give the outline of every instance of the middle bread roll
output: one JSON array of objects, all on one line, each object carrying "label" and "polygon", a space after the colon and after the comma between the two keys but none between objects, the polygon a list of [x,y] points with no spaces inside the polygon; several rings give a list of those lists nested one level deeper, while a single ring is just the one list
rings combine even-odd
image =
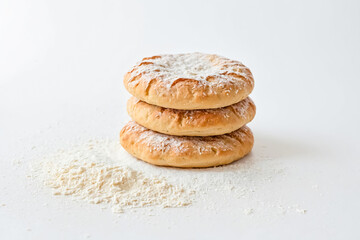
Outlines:
[{"label": "middle bread roll", "polygon": [[255,105],[249,97],[235,104],[226,107],[214,109],[194,110],[185,110],[171,109],[149,104],[134,97],[131,97],[127,103],[127,111],[131,118],[139,124],[151,130],[166,134],[180,136],[210,136],[226,134],[234,131],[240,128],[249,122],[254,118],[256,111]]}]

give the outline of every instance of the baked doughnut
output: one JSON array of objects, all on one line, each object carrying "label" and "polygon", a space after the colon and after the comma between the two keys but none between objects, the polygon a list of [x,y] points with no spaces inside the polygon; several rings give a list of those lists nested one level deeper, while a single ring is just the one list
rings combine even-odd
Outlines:
[{"label": "baked doughnut", "polygon": [[172,136],[158,133],[141,126],[135,122],[131,121],[123,127],[120,133],[120,142],[126,151],[138,158],[144,161],[155,165],[179,167],[187,168],[194,167],[209,167],[227,164],[232,162],[244,156],[250,152],[253,146],[254,139],[251,131],[246,125],[231,133],[217,136],[197,137]]},{"label": "baked doughnut", "polygon": [[220,108],[234,104],[246,98],[251,92],[254,86],[254,82],[252,74],[248,68],[238,61],[228,59],[217,55],[198,53],[189,53],[185,54],[162,55],[144,58],[127,73],[124,78],[124,84],[126,88],[132,95],[141,100],[151,104],[167,108],[191,110],[192,109],[201,109]]},{"label": "baked doughnut", "polygon": [[131,97],[127,103],[127,111],[131,118],[139,124],[151,130],[170,135],[187,136],[208,136],[219,135],[233,132],[249,122],[254,118],[256,109],[255,105],[249,97],[235,104],[223,108],[202,110],[182,110],[165,108],[149,104],[133,97]]}]

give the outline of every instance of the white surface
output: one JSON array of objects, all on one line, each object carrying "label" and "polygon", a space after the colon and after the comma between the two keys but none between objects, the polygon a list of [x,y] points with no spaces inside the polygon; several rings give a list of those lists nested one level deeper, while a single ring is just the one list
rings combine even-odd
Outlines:
[{"label": "white surface", "polygon": [[[360,192],[359,139],[359,123],[360,7],[358,1],[176,1],[16,1],[4,0],[0,5],[0,206],[0,235],[1,239],[115,239],[217,239],[221,238],[236,239],[243,237],[247,239],[359,239]],[[254,73],[256,86],[252,96],[258,108],[256,119],[249,125],[254,131],[256,142],[252,155],[245,160],[260,166],[272,163],[286,173],[266,184],[263,191],[257,191],[257,197],[262,201],[280,199],[285,202],[297,204],[307,210],[306,214],[291,213],[283,215],[256,212],[251,215],[242,214],[242,205],[234,199],[212,199],[218,206],[216,212],[205,209],[206,201],[197,201],[189,208],[159,210],[155,216],[141,216],[141,211],[117,216],[108,211],[102,211],[97,206],[77,203],[65,198],[56,198],[29,185],[24,173],[25,169],[12,166],[13,160],[24,155],[25,165],[32,155],[31,147],[50,143],[59,144],[58,139],[74,140],[79,137],[105,136],[115,138],[121,127],[128,119],[125,110],[125,102],[128,96],[122,85],[122,76],[130,66],[142,57],[162,53],[192,52],[193,51],[215,53],[243,61]],[[260,176],[252,175],[255,183]],[[267,163],[260,155],[267,155]]]}]

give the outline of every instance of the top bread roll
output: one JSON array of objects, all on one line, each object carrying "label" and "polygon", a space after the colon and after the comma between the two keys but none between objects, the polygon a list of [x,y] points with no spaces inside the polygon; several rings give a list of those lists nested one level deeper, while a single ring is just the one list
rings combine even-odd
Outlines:
[{"label": "top bread roll", "polygon": [[144,58],[127,73],[124,78],[124,84],[127,90],[135,97],[147,103],[167,108],[180,109],[186,110],[220,108],[234,104],[246,98],[251,92],[254,86],[254,82],[252,74],[248,68],[238,61],[228,59],[217,55],[198,53],[189,53],[185,54],[162,55]]}]

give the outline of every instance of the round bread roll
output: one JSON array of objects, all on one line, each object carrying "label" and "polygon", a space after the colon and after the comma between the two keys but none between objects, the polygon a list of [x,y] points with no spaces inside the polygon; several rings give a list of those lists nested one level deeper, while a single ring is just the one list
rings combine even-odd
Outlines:
[{"label": "round bread roll", "polygon": [[179,167],[185,168],[198,167],[209,167],[228,164],[243,157],[250,152],[253,146],[254,139],[251,130],[245,126],[231,133],[223,135],[203,137],[175,136],[167,135],[155,132],[144,127],[132,121],[123,127],[120,133],[120,142],[124,149],[132,155],[144,161],[155,165]]},{"label": "round bread roll", "polygon": [[256,110],[255,104],[253,102],[249,97],[235,104],[223,108],[202,110],[183,110],[164,108],[146,103],[133,97],[127,101],[127,109],[128,113],[134,121],[143,126],[154,131],[171,135],[184,136],[207,136],[220,135],[232,132],[240,128],[249,122],[254,118]]},{"label": "round bread roll", "polygon": [[162,55],[144,58],[127,73],[124,78],[124,84],[126,88],[132,95],[141,100],[151,104],[167,108],[188,110],[197,109],[201,109],[220,108],[234,104],[246,98],[251,92],[254,86],[254,82],[252,74],[248,68],[238,61],[228,59],[220,56],[200,53],[189,53],[185,54]]}]

